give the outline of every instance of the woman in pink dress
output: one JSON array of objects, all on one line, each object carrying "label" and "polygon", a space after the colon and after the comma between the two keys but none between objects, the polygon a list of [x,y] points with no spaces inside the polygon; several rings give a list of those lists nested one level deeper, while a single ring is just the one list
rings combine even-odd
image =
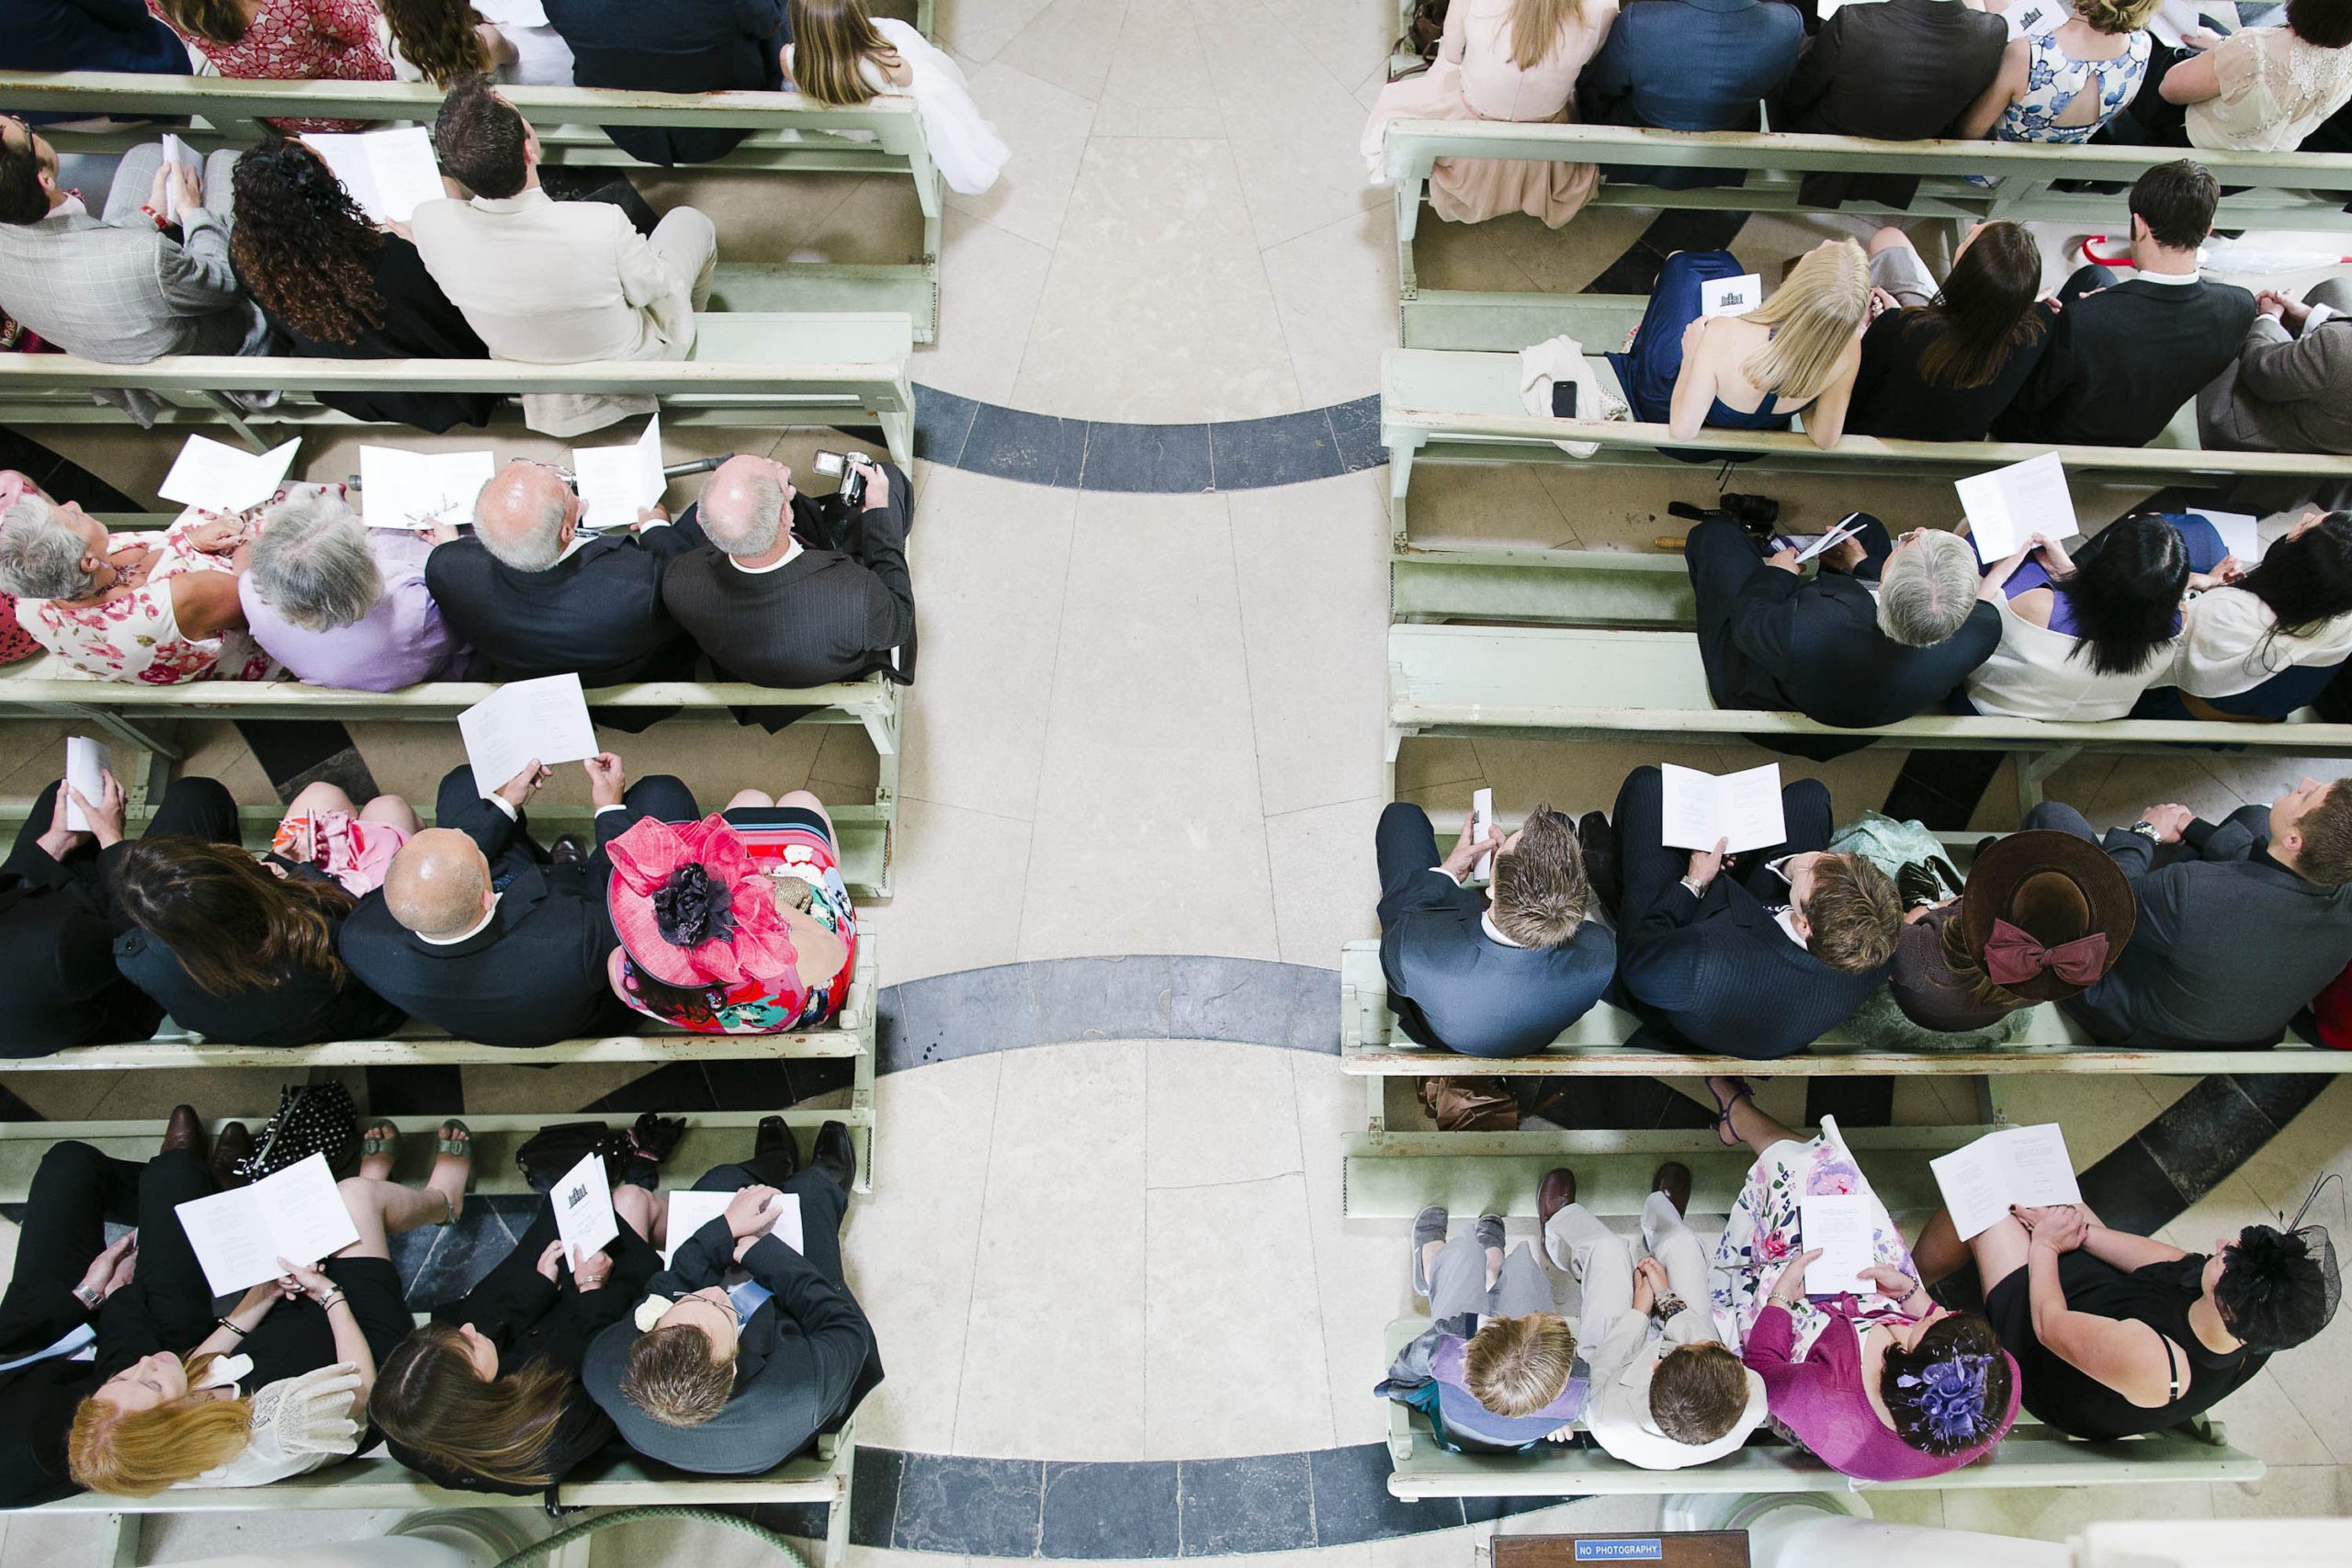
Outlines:
[{"label": "woman in pink dress", "polygon": [[[1385,179],[1384,143],[1388,121],[1406,118],[1573,123],[1575,85],[1583,67],[1601,47],[1618,10],[1617,0],[1453,0],[1436,61],[1425,73],[1385,85],[1375,104],[1361,144],[1375,184]],[[1600,179],[1595,165],[1532,160],[1447,159],[1436,163],[1430,182],[1430,204],[1442,220],[1472,223],[1509,212],[1525,212],[1557,229],[1589,199]]]},{"label": "woman in pink dress", "polygon": [[[379,38],[379,9],[369,0],[149,0],[150,9],[207,59],[221,75],[241,79],[390,81],[393,66]],[[361,130],[368,122],[314,118],[277,118],[267,122],[287,133]]]},{"label": "woman in pink dress", "polygon": [[267,680],[282,673],[250,637],[237,588],[235,553],[248,536],[243,522],[190,511],[166,531],[111,535],[73,502],[58,503],[29,487],[0,513],[0,591],[18,595],[18,623],[46,650],[93,678],[161,685],[209,679]]}]

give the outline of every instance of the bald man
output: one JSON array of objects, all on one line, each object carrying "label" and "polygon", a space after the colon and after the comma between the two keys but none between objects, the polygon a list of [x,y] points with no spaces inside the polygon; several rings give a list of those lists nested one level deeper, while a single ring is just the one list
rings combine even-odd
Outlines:
[{"label": "bald man", "polygon": [[[662,580],[669,562],[707,542],[693,509],[673,525],[660,507],[647,509],[627,532],[582,533],[581,500],[552,465],[516,459],[485,484],[476,502],[474,533],[466,538],[446,532],[426,558],[426,583],[446,621],[475,652],[467,675],[475,680],[514,680],[577,671],[587,687],[691,677],[695,648],[662,604]],[[629,729],[651,721],[640,708],[635,724],[601,713],[599,721]]]},{"label": "bald man", "polygon": [[362,898],[342,927],[338,948],[346,966],[378,995],[459,1038],[508,1047],[533,1047],[579,1036],[633,1032],[636,1017],[610,992],[606,959],[617,943],[605,904],[610,865],[603,847],[645,816],[678,822],[700,816],[690,791],[676,778],[659,774],[630,785],[619,757],[605,752],[584,761],[595,810],[596,852],[569,863],[550,863],[524,829],[521,810],[548,775],[536,761],[488,796],[480,792],[469,766],[461,766],[444,778],[435,805],[438,826],[414,836],[393,859],[383,886]]},{"label": "bald man", "polygon": [[876,670],[903,683],[913,680],[916,634],[915,607],[906,552],[913,502],[906,475],[895,466],[858,458],[867,484],[862,507],[854,512],[837,496],[812,498],[796,491],[791,468],[765,457],[738,455],[720,467],[707,483],[697,510],[708,543],[676,557],[663,581],[663,597],[672,613],[726,677],[786,689],[856,680]]}]

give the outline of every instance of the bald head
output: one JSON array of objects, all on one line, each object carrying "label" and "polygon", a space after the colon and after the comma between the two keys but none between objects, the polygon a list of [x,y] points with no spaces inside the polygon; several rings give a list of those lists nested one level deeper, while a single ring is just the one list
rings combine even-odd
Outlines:
[{"label": "bald head", "polygon": [[774,550],[783,536],[790,493],[787,468],[769,459],[752,456],[735,456],[720,466],[704,486],[697,513],[707,536],[727,555],[741,559],[754,559]]},{"label": "bald head", "polygon": [[475,505],[476,536],[495,558],[518,571],[540,572],[554,565],[567,545],[580,511],[577,497],[552,467],[518,460],[511,462],[482,487]]},{"label": "bald head", "polygon": [[401,926],[423,937],[445,940],[465,933],[483,918],[492,894],[490,867],[479,846],[462,831],[434,828],[419,833],[396,852],[383,886],[388,909]]}]

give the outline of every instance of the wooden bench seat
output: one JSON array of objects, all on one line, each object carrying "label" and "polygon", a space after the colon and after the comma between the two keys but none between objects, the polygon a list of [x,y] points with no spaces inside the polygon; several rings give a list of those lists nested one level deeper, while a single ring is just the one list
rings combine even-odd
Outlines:
[{"label": "wooden bench seat", "polygon": [[[648,125],[690,129],[748,129],[753,133],[719,159],[687,168],[876,175],[910,179],[922,216],[922,255],[905,264],[778,261],[769,268],[784,301],[759,309],[905,311],[920,342],[935,342],[944,185],[928,151],[921,115],[908,97],[883,97],[855,107],[830,108],[792,93],[730,91],[684,95],[594,88],[507,86],[498,89],[537,130],[548,164],[650,169],[612,144],[603,127]],[[444,94],[430,83],[257,80],[131,73],[0,72],[0,106],[11,111],[189,119],[177,132],[198,152],[253,145],[269,134],[264,118],[332,118],[387,123],[433,123]],[[61,152],[117,152],[154,141],[163,126],[78,122],[40,128]]]},{"label": "wooden bench seat", "polygon": [[[616,361],[548,367],[504,360],[411,360],[174,355],[130,367],[59,355],[0,355],[0,423],[20,426],[119,423],[129,415],[89,396],[99,389],[135,387],[165,400],[155,423],[166,427],[228,425],[258,450],[276,442],[283,426],[380,429],[396,444],[407,426],[371,424],[315,402],[316,391],[599,392],[654,395],[668,424],[739,428],[879,425],[892,458],[910,470],[915,403],[909,371],[914,336],[909,316],[894,312],[789,313],[757,309],[699,314],[695,344],[686,360]],[[282,389],[277,405],[258,412],[235,408],[221,392]],[[747,290],[774,275],[770,268],[740,275]]]},{"label": "wooden bench seat", "polygon": [[[1404,341],[1408,346],[1517,346],[1521,344],[1462,340],[1462,328],[1492,319],[1499,306],[1541,301],[1547,297],[1422,288],[1414,250],[1432,167],[1442,157],[1736,170],[1745,183],[1676,190],[1604,180],[1592,199],[1597,206],[1782,212],[1834,210],[1807,204],[1801,194],[1805,175],[1820,171],[1917,175],[1919,192],[1905,209],[1857,197],[1842,209],[1854,214],[1892,213],[1914,229],[1924,219],[1961,227],[1986,219],[2064,221],[2119,235],[2128,231],[2124,188],[2145,169],[2182,155],[2181,149],[1975,141],[1882,141],[1860,138],[1781,132],[1686,132],[1592,124],[1397,120],[1385,132],[1385,173],[1394,183]],[[2212,171],[2224,191],[2214,222],[2221,230],[2341,230],[2352,226],[2352,156],[2198,150],[2193,155]],[[2109,183],[2109,191],[2058,189],[2075,181]],[[1992,176],[1992,186],[1973,184],[1971,175]]]},{"label": "wooden bench seat", "polygon": [[[85,1493],[22,1511],[34,1516],[108,1515],[111,1528],[90,1562],[132,1568],[141,1561],[143,1520],[160,1514],[321,1510],[349,1511],[540,1507],[543,1494],[516,1495],[441,1488],[379,1450],[332,1467],[254,1488],[171,1490],[145,1498]],[[583,1463],[555,1489],[558,1507],[571,1509],[674,1505],[816,1504],[829,1506],[822,1568],[844,1568],[855,1450],[854,1417],[837,1432],[819,1435],[812,1450],[759,1476],[696,1476],[616,1450]]]},{"label": "wooden bench seat", "polygon": [[[1409,542],[1408,491],[1419,463],[1685,467],[1660,447],[1720,455],[1754,454],[1758,468],[1813,473],[1960,477],[2055,451],[2072,474],[2166,485],[2244,475],[2352,480],[2352,456],[2211,451],[2198,447],[2193,407],[2184,405],[2157,442],[2137,448],[1980,442],[1923,442],[1848,434],[1826,451],[1799,431],[1742,431],[1705,428],[1690,441],[1676,441],[1664,424],[1552,418],[1527,413],[1520,393],[1519,349],[1566,331],[1592,355],[1615,347],[1640,313],[1641,300],[1589,296],[1511,312],[1502,341],[1481,349],[1387,349],[1383,360],[1382,438],[1389,453],[1392,535],[1400,547]],[[1555,445],[1562,440],[1599,444],[1589,457],[1573,457]]]},{"label": "wooden bench seat", "polygon": [[1652,1051],[1626,1044],[1640,1025],[1634,1015],[1605,1002],[1597,1005],[1542,1054],[1508,1059],[1473,1057],[1421,1045],[1403,1033],[1390,1010],[1377,939],[1356,939],[1342,948],[1340,969],[1341,1055],[1345,1072],[1374,1077],[1491,1074],[1538,1076],[1663,1077],[1725,1073],[1752,1077],[2037,1075],[2055,1073],[2156,1074],[2334,1073],[2352,1071],[2352,1052],[2326,1049],[2293,1034],[2270,1051],[2167,1051],[2118,1047],[2098,1043],[2053,1004],[2030,1007],[2024,1034],[2014,1043],[1984,1050],[1899,1052],[1865,1048],[1836,1031],[1791,1057],[1759,1061],[1716,1055]]},{"label": "wooden bench seat", "polygon": [[[1393,1401],[1389,1405],[1390,1494],[1401,1499],[1646,1494],[1839,1492],[1859,1486],[1867,1491],[2036,1488],[2130,1483],[2176,1484],[2259,1480],[2267,1468],[2261,1460],[2228,1446],[2222,1425],[2206,1418],[2172,1431],[2118,1441],[2090,1442],[2070,1438],[2023,1416],[1988,1458],[1951,1472],[1917,1481],[1857,1483],[1792,1445],[1762,1432],[1741,1450],[1713,1463],[1672,1471],[1651,1471],[1626,1464],[1596,1447],[1545,1445],[1536,1452],[1519,1455],[1456,1454],[1437,1447],[1423,1416]],[[1430,1326],[1426,1319],[1407,1318],[1392,1323],[1386,1334],[1390,1358]]]}]

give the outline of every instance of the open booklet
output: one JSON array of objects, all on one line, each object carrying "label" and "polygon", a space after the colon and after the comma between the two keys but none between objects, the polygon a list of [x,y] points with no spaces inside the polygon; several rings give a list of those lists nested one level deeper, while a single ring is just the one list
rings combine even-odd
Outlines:
[{"label": "open booklet", "polygon": [[307,132],[300,138],[331,169],[356,204],[374,223],[406,223],[420,204],[447,197],[428,131],[420,126],[366,132]]},{"label": "open booklet", "polygon": [[163,499],[216,513],[239,513],[267,502],[282,486],[300,446],[300,437],[259,454],[195,435],[188,437],[156,493]]},{"label": "open booklet", "polygon": [[232,1295],[281,1275],[280,1258],[300,1265],[313,1265],[360,1238],[322,1154],[316,1154],[247,1186],[176,1205],[175,1213],[215,1296]]},{"label": "open booklet", "polygon": [[2078,531],[2077,518],[2063,466],[2056,453],[2047,454],[1954,481],[1980,560],[1988,567],[2021,548],[2036,532],[2055,542],[2072,538]]},{"label": "open booklet", "polygon": [[[673,1190],[670,1193],[666,1236],[669,1244],[662,1253],[665,1268],[671,1266],[678,1247],[710,1221],[722,1215],[735,1194],[730,1191]],[[765,1233],[772,1235],[797,1252],[803,1249],[803,1220],[797,1193],[779,1193],[768,1211],[772,1217]]]},{"label": "open booklet", "polygon": [[1929,1163],[1960,1239],[1969,1241],[2007,1215],[2009,1208],[2078,1203],[2082,1196],[2060,1125],[2050,1123],[1999,1130]]},{"label": "open booklet", "polygon": [[668,485],[663,468],[659,414],[651,417],[638,441],[620,446],[572,448],[574,487],[582,505],[582,525],[594,531],[620,533],[636,523],[641,511],[660,503]]},{"label": "open booklet", "polygon": [[535,758],[544,766],[582,760],[597,754],[595,734],[577,673],[506,682],[497,692],[459,714],[459,728],[477,787],[486,798],[513,779]]},{"label": "open booklet", "polygon": [[1665,847],[1713,851],[1719,840],[1727,840],[1727,853],[1780,845],[1787,840],[1779,767],[1777,762],[1720,777],[1668,763],[1662,765],[1662,842]]},{"label": "open booklet", "polygon": [[364,445],[359,449],[362,516],[369,528],[419,529],[436,522],[454,526],[471,523],[476,501],[482,488],[497,472],[496,456],[490,450],[427,453],[398,447]]}]

